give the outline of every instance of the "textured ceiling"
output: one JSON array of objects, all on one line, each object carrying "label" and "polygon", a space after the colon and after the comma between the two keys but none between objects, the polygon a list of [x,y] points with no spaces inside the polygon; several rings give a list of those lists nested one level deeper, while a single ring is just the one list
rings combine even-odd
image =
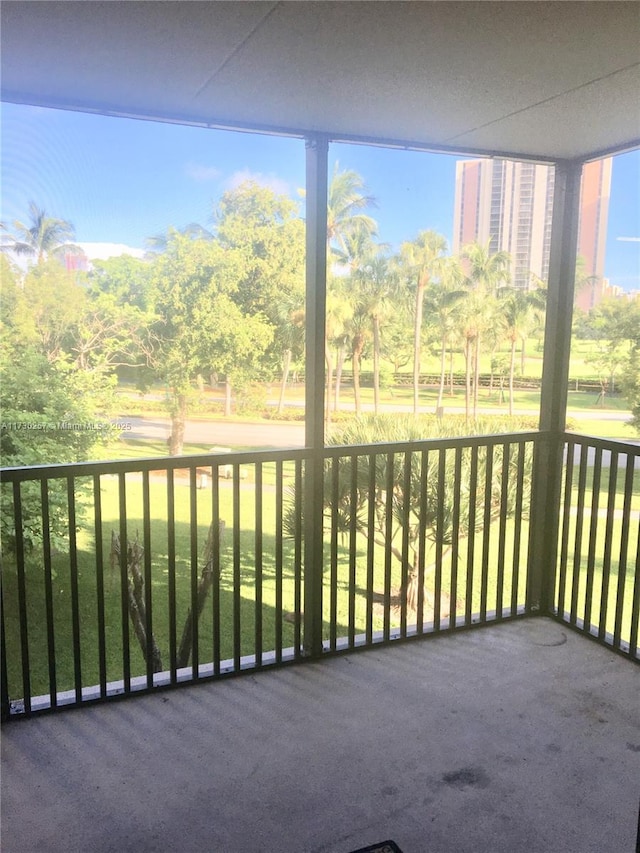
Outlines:
[{"label": "textured ceiling", "polygon": [[4,2],[1,7],[2,98],[10,101],[209,124],[323,132],[338,138],[362,137],[409,142],[427,146],[559,158],[584,158],[602,151],[632,146],[640,139],[640,5],[636,2],[117,2]]}]

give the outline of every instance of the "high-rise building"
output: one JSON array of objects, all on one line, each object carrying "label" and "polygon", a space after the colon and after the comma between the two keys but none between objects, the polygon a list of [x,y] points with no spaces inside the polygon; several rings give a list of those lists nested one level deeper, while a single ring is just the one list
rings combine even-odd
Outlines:
[{"label": "high-rise building", "polygon": [[[554,179],[554,168],[547,165],[501,159],[461,161],[457,162],[454,219],[453,251],[458,252],[463,245],[472,242],[489,243],[492,251],[506,250],[512,258],[511,278],[513,286],[528,290],[534,276],[546,281],[548,275]],[[583,258],[582,277],[602,278],[604,271],[604,256],[611,175],[611,158],[584,165],[582,184],[578,253]],[[585,311],[598,301],[600,291],[595,282],[580,288],[578,304],[590,302]]]}]

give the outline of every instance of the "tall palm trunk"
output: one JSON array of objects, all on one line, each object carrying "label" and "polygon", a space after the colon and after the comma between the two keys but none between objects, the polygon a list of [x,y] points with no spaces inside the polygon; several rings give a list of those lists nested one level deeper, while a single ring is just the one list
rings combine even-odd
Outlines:
[{"label": "tall palm trunk", "polygon": [[287,349],[284,354],[282,376],[279,400],[278,405],[278,414],[282,414],[284,407],[284,401],[286,388],[292,357],[292,349]]},{"label": "tall palm trunk", "polygon": [[333,367],[333,360],[328,342],[325,340],[325,360],[327,368],[326,373],[326,394],[325,417],[326,427],[330,426],[331,422],[331,405],[332,389]]},{"label": "tall palm trunk", "polygon": [[473,338],[466,337],[465,341],[465,413],[466,421],[470,416],[472,391],[471,384],[471,354]]},{"label": "tall palm trunk", "polygon": [[478,415],[478,403],[479,391],[480,369],[480,334],[478,333],[475,340],[474,365],[474,377],[473,400],[473,414],[474,420]]},{"label": "tall palm trunk", "polygon": [[450,350],[449,357],[449,394],[452,398],[454,394],[454,377],[453,362],[454,360],[453,345]]},{"label": "tall palm trunk", "polygon": [[334,408],[335,412],[340,410],[340,398],[343,368],[346,354],[344,344],[341,344],[338,348],[337,355],[337,359],[335,373],[335,391],[334,395],[335,401]]},{"label": "tall palm trunk", "polygon": [[419,381],[420,369],[421,347],[421,336],[423,309],[423,299],[425,287],[425,283],[419,276],[416,292],[415,316],[414,335],[414,357],[413,380],[413,412],[416,416],[419,411]]},{"label": "tall palm trunk", "polygon": [[377,314],[373,318],[373,374],[374,396],[374,412],[376,416],[379,412],[380,394],[380,320]]},{"label": "tall palm trunk", "polygon": [[511,341],[510,359],[509,380],[509,415],[513,416],[513,399],[514,377],[515,368],[516,348],[516,338],[514,334]]},{"label": "tall palm trunk", "polygon": [[360,362],[362,351],[364,347],[364,337],[361,332],[353,337],[352,352],[353,388],[354,389],[355,409],[356,415],[360,414],[361,410],[360,368]]},{"label": "tall palm trunk", "polygon": [[447,336],[445,332],[442,337],[441,344],[440,380],[438,396],[436,407],[437,412],[442,407],[446,373],[446,352]]}]

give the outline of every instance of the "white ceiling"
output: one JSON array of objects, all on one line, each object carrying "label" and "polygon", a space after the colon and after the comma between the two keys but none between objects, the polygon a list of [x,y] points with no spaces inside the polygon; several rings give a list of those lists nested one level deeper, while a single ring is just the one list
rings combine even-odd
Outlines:
[{"label": "white ceiling", "polygon": [[559,158],[584,158],[603,151],[637,145],[640,138],[640,2],[269,2],[132,2],[35,2],[4,0],[1,7],[2,98],[16,102],[220,125],[326,132],[335,137],[374,137],[435,147]]}]

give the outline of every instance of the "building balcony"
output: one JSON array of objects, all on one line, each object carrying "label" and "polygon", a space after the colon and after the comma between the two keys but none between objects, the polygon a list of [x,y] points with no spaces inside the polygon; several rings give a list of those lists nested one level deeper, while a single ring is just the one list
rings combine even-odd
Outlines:
[{"label": "building balcony", "polygon": [[[3,717],[32,720],[5,729],[3,850],[257,850],[346,851],[392,837],[402,850],[629,850],[638,818],[633,769],[640,743],[636,704],[640,586],[640,447],[632,444],[539,432],[388,444],[307,449],[5,469],[2,484],[14,522],[13,552],[3,569]],[[563,469],[557,503],[540,506],[540,482],[554,453]],[[45,713],[85,705],[82,715]]]}]

